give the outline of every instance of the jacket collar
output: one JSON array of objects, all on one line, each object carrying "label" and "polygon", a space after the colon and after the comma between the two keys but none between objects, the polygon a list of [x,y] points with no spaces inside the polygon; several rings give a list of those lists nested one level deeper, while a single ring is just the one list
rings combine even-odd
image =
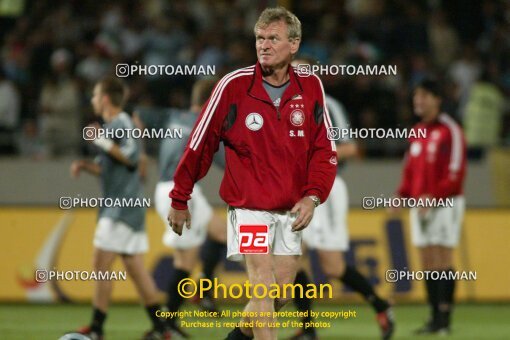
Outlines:
[{"label": "jacket collar", "polygon": [[[267,92],[263,86],[263,79],[261,66],[258,61],[255,67],[255,71],[252,78],[251,84],[248,90],[249,95],[255,98],[272,104],[272,102]],[[283,107],[285,103],[294,97],[303,93],[303,90],[299,78],[296,74],[293,67],[289,65],[288,69],[289,77],[290,84],[285,91],[281,99],[280,107]]]}]

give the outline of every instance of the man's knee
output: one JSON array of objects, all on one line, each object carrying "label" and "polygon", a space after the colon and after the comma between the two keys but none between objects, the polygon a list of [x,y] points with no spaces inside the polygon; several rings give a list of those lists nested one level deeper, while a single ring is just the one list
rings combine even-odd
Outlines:
[{"label": "man's knee", "polygon": [[188,249],[179,249],[174,251],[174,268],[185,271],[191,272],[194,268],[197,262],[197,258],[198,248],[192,248]]},{"label": "man's knee", "polygon": [[345,271],[346,265],[344,260],[343,253],[339,251],[327,251],[319,250],[319,257],[321,268],[323,272],[328,279],[340,279],[343,275]]},{"label": "man's knee", "polygon": [[451,248],[445,247],[439,247],[437,251],[437,255],[435,257],[435,269],[438,270],[445,270],[450,269],[453,265],[452,261],[452,257],[453,253]]},{"label": "man's knee", "polygon": [[138,270],[136,262],[137,262],[135,256],[137,255],[129,255],[125,254],[121,256],[124,266],[129,276],[134,277],[132,276],[136,276]]},{"label": "man's knee", "polygon": [[325,276],[330,279],[340,279],[343,275],[345,272],[345,265],[342,261],[339,266],[322,266],[322,270],[323,270]]},{"label": "man's knee", "polygon": [[430,246],[424,246],[426,247],[421,247],[419,248],[420,252],[420,255],[423,269],[428,270],[432,269],[433,263],[432,264],[431,250]]},{"label": "man's knee", "polygon": [[250,274],[249,273],[251,284],[256,285],[261,284],[267,286],[268,289],[270,285],[275,283],[275,280],[273,272],[269,269],[269,270],[261,268],[256,268],[252,270]]},{"label": "man's knee", "polygon": [[[272,264],[269,257],[267,257],[263,259],[262,257],[258,258],[250,257],[249,259],[247,255],[246,261],[248,274],[250,281],[253,285],[258,284],[269,285],[275,282],[275,277]],[[256,256],[255,254],[250,256]],[[266,258],[269,260],[265,261]]]},{"label": "man's knee", "polygon": [[96,248],[95,253],[93,259],[93,267],[95,271],[105,271],[109,270],[111,265],[112,259],[114,255],[108,252],[103,251]]}]

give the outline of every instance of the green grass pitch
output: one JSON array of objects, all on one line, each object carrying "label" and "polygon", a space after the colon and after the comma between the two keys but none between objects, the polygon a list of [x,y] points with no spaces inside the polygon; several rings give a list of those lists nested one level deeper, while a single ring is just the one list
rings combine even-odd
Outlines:
[{"label": "green grass pitch", "polygon": [[[56,340],[63,334],[85,324],[89,321],[91,310],[89,305],[46,305],[4,304],[0,307],[0,340]],[[456,307],[452,331],[448,339],[510,339],[510,304],[461,304]],[[356,318],[332,321],[331,328],[319,330],[320,339],[379,339],[379,331],[375,322],[373,311],[366,305],[315,305],[314,311],[326,311],[355,310],[357,314]],[[150,327],[144,309],[136,305],[113,305],[106,321],[106,340],[120,340],[139,339],[142,333]],[[412,331],[421,325],[427,317],[427,307],[423,305],[402,305],[394,307],[397,328],[394,339],[414,339]],[[230,329],[217,328],[207,329],[191,328],[186,330],[196,339],[223,339]],[[293,329],[279,329],[279,339],[285,339],[296,331]],[[242,306],[220,306],[224,309],[239,310]],[[195,306],[187,305],[183,308],[194,310]],[[436,337],[419,337],[423,340]],[[199,319],[190,318],[190,321]]]}]

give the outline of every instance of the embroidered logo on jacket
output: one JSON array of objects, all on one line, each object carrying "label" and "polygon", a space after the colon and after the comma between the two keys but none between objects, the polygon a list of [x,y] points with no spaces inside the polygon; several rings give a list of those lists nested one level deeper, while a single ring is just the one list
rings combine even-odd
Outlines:
[{"label": "embroidered logo on jacket", "polygon": [[245,123],[248,129],[253,130],[251,131],[256,131],[262,128],[263,124],[263,117],[258,113],[250,113],[246,118]]}]

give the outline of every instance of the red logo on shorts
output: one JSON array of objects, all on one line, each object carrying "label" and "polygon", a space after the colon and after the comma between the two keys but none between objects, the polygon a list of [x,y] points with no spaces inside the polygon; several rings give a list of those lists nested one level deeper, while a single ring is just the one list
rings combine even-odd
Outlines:
[{"label": "red logo on shorts", "polygon": [[269,252],[268,239],[268,229],[269,229],[267,225],[239,225],[239,252],[242,254],[266,254]]}]

